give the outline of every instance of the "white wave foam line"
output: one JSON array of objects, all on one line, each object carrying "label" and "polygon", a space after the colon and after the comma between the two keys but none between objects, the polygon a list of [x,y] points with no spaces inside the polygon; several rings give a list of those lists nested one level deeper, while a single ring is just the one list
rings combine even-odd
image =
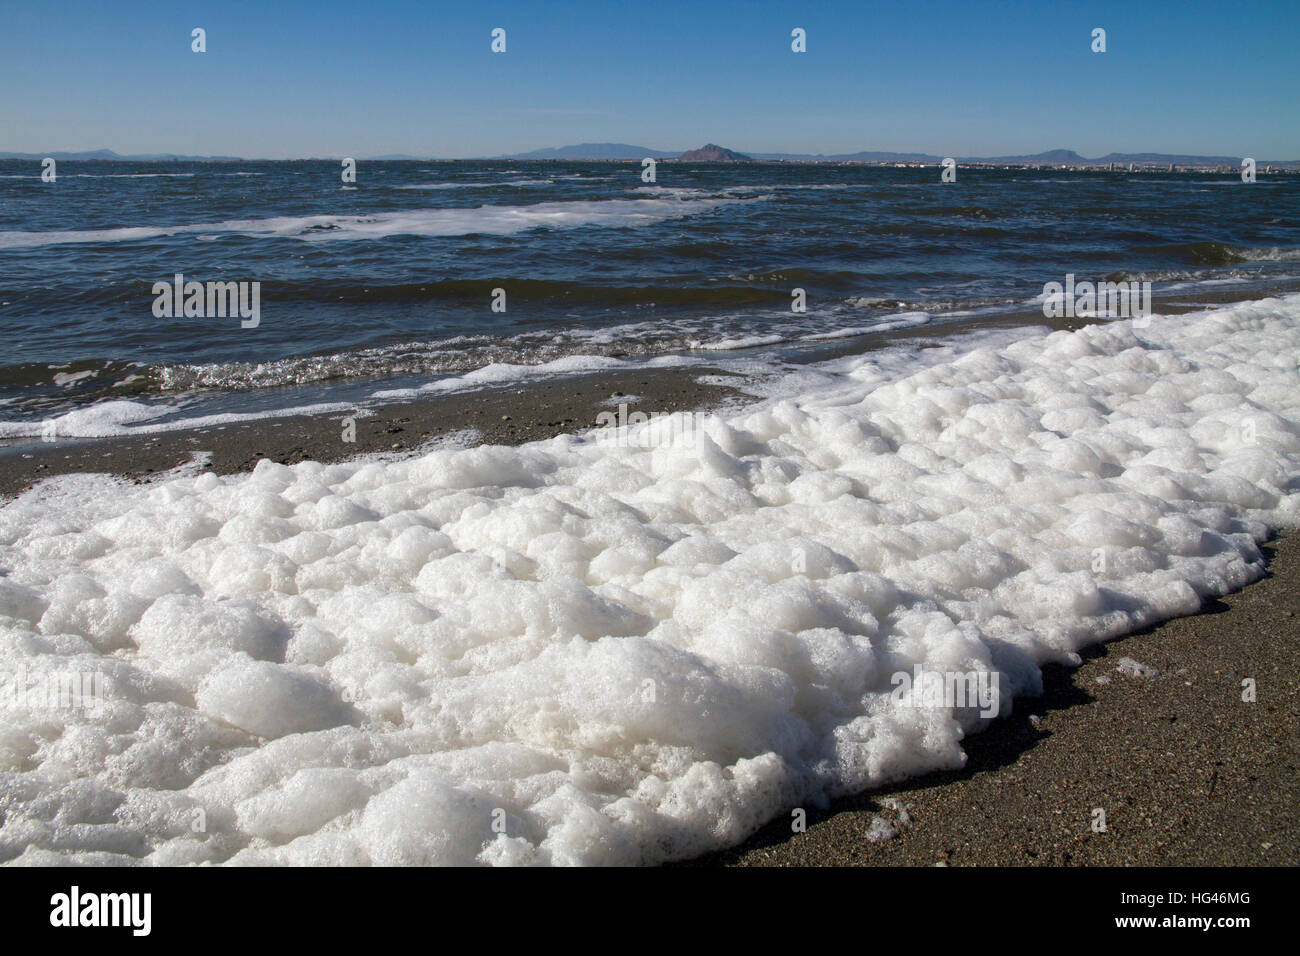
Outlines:
[{"label": "white wave foam line", "polygon": [[815,341],[851,337],[857,335],[890,331],[906,328],[912,328],[931,323],[935,319],[931,314],[923,311],[909,311],[882,316],[878,323],[868,326],[856,326],[820,333],[809,334],[801,337],[801,341]]},{"label": "white wave foam line", "polygon": [[739,350],[782,343],[790,340],[786,335],[779,333],[744,336],[714,341],[692,340],[689,344],[692,349],[710,351],[726,351]]},{"label": "white wave foam line", "polygon": [[1285,262],[1300,261],[1300,248],[1282,248],[1278,247],[1266,248],[1252,248],[1232,247],[1233,253],[1248,261],[1280,261]]},{"label": "white wave foam line", "polygon": [[377,400],[407,400],[433,393],[445,393],[535,381],[599,371],[677,367],[692,364],[689,358],[672,355],[653,356],[647,359],[634,361],[599,355],[573,354],[535,365],[495,362],[463,374],[437,379],[414,388],[388,389],[374,392],[370,397]]},{"label": "white wave foam line", "polygon": [[[192,178],[197,174],[191,173],[142,173],[120,174],[81,174],[64,174],[66,178]],[[41,174],[0,175],[0,179],[16,179],[39,178]],[[225,173],[220,175],[264,175],[261,173]]]},{"label": "white wave foam line", "polygon": [[551,185],[554,180],[546,179],[523,179],[498,182],[448,182],[421,184],[401,185],[393,188],[400,190],[439,190],[469,188],[492,188],[506,186]]},{"label": "white wave foam line", "polygon": [[42,420],[28,419],[8,422],[0,421],[0,440],[49,436],[53,441],[62,438],[97,438],[213,427],[270,418],[325,414],[354,408],[352,404],[333,402],[289,407],[242,413],[217,413],[159,420],[179,413],[183,406],[160,403],[147,403],[121,399],[111,399]]},{"label": "white wave foam line", "polygon": [[609,357],[576,355],[570,356],[537,365],[522,365],[495,361],[466,373],[433,380],[417,387],[379,390],[373,393],[371,397],[378,400],[406,400],[430,394],[497,386],[588,371],[609,370],[624,367],[624,360]]},{"label": "white wave foam line", "polygon": [[190,172],[181,173],[137,173],[115,174],[95,174],[79,173],[71,174],[70,178],[192,178],[197,174]]},{"label": "white wave foam line", "polygon": [[1128,320],[966,350],[887,378],[878,359],[837,360],[821,387],[701,423],[693,449],[567,436],[525,446],[444,450],[398,463],[278,466],[264,460],[250,475],[185,477],[138,489],[91,476],[51,480],[0,509],[2,665],[34,687],[66,672],[103,674],[106,700],[96,709],[42,708],[32,694],[0,696],[0,857],[20,862],[389,864],[646,863],[735,844],[777,813],[963,762],[962,737],[982,724],[974,710],[891,701],[891,674],[910,670],[990,672],[1007,713],[1014,695],[1038,692],[1044,661],[1078,662],[1078,648],[1181,613],[1262,575],[1261,540],[1273,529],[1300,525],[1300,296],[1169,318],[1136,331]]},{"label": "white wave foam line", "polygon": [[774,184],[770,185],[743,185],[726,187],[725,191],[729,193],[745,194],[752,193],[765,193],[774,190],[811,190],[816,191],[864,188],[860,185],[848,184]]},{"label": "white wave foam line", "polygon": [[371,239],[399,235],[442,237],[477,234],[508,235],[539,227],[570,228],[583,226],[622,227],[638,226],[697,213],[740,199],[633,199],[549,202],[526,205],[494,205],[463,209],[426,209],[361,216],[324,215],[241,220],[160,227],[145,226],[109,229],[36,232],[12,231],[0,232],[0,249],[31,248],[70,243],[109,243],[190,234],[205,236],[224,234],[295,238],[308,241]]}]

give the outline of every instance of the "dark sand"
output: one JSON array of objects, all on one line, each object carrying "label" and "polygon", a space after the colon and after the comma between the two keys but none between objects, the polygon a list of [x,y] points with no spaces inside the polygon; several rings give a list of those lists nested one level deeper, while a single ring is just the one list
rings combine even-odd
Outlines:
[{"label": "dark sand", "polygon": [[[685,865],[1297,865],[1300,850],[1300,534],[1274,543],[1271,576],[1195,615],[1084,652],[1083,667],[1047,669],[1043,698],[1016,700],[1015,715],[966,740],[967,767],[839,801],[825,811],[808,808],[808,831],[793,835],[787,814],[738,847]],[[289,464],[304,460],[335,461],[363,454],[412,452],[439,437],[474,428],[484,443],[513,444],[593,427],[598,414],[627,399],[631,411],[668,412],[729,404],[744,397],[734,389],[696,381],[720,370],[694,367],[593,374],[519,387],[444,396],[379,407],[356,419],[355,444],[342,441],[342,413],[270,419],[204,429],[88,441],[30,442],[0,446],[0,495],[12,495],[53,474],[104,471],[146,481],[205,452],[217,473],[245,472],[263,458]],[[1023,324],[1074,329],[1084,320],[1045,321],[1040,314],[1024,313],[994,322],[981,320],[904,330],[837,343],[804,358],[813,361],[913,339],[919,349],[969,329]],[[883,801],[900,799],[910,820],[891,841],[872,843],[866,835],[875,816],[898,825],[899,813]],[[1158,677],[1129,676],[1114,669],[1124,655],[1160,670]],[[1258,702],[1241,702],[1242,677],[1258,681]],[[1105,809],[1107,832],[1092,832],[1093,809]]]}]

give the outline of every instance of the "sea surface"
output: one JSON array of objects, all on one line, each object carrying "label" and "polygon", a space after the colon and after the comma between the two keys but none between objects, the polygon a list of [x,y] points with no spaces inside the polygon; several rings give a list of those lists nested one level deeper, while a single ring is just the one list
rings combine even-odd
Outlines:
[{"label": "sea surface", "polygon": [[[38,162],[0,160],[0,322],[8,344],[0,363],[0,438],[35,437],[53,419],[59,435],[105,435],[229,413],[258,415],[333,402],[358,404],[432,387],[473,387],[624,362],[777,362],[872,331],[1035,309],[1046,282],[1078,279],[1149,280],[1165,298],[1237,289],[1246,300],[1300,277],[1300,177],[1262,175],[1254,185],[1214,173],[1138,174],[961,168],[955,184],[941,184],[937,169],[827,165],[660,163],[652,185],[632,163],[360,161],[355,184],[343,184],[338,161],[205,163],[59,162],[55,183],[42,182]],[[239,317],[155,317],[153,285],[179,275],[189,281],[260,282],[260,323],[244,329]],[[806,294],[806,313],[791,309],[796,287]],[[493,311],[494,289],[505,290],[505,311]]]}]

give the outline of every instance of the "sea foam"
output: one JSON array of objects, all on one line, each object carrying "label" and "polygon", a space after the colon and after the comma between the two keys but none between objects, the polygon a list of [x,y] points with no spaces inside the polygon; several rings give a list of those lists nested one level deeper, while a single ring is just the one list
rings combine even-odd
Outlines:
[{"label": "sea foam", "polygon": [[535,228],[624,227],[644,225],[706,211],[721,204],[747,201],[736,198],[695,199],[659,198],[548,202],[520,205],[486,205],[470,208],[427,208],[353,216],[336,215],[290,216],[162,226],[142,226],[92,230],[46,231],[0,231],[0,249],[36,248],[71,243],[112,243],[193,234],[202,239],[223,235],[293,238],[312,242],[382,238],[397,235],[435,237],[471,235],[509,235]]},{"label": "sea foam", "polygon": [[893,703],[890,675],[920,670],[988,673],[1008,714],[1015,696],[1038,693],[1044,662],[1077,662],[1079,648],[1196,608],[1262,575],[1261,540],[1300,523],[1300,296],[1133,324],[1123,321],[984,346],[838,359],[756,406],[704,420],[688,445],[655,447],[571,435],[522,446],[439,450],[407,461],[281,466],[263,460],[250,475],[191,475],[136,488],[98,475],[55,478],[0,507],[0,672],[33,683],[62,671],[101,673],[105,699],[95,707],[40,708],[34,694],[0,694],[0,858],[14,862],[365,864],[637,864],[687,857],[736,843],[778,813],[964,762],[962,738],[986,723],[975,709]]}]

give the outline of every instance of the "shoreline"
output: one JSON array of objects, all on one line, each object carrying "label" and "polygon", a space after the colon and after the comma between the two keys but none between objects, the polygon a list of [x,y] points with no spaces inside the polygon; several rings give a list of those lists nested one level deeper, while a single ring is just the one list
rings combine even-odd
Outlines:
[{"label": "shoreline", "polygon": [[[696,382],[701,375],[727,375],[714,368],[674,368],[593,373],[523,386],[457,393],[348,411],[266,418],[214,426],[93,439],[69,439],[47,444],[28,442],[0,447],[0,497],[24,492],[42,478],[71,473],[108,473],[142,482],[191,462],[196,454],[210,456],[201,467],[222,475],[251,471],[263,457],[287,466],[309,460],[331,463],[362,456],[410,454],[442,439],[472,432],[473,444],[516,445],[594,426],[600,411],[616,411],[619,401],[628,401],[630,413],[638,408],[663,413],[707,409],[740,394],[732,388]],[[344,439],[344,419],[354,415],[355,441]]]},{"label": "shoreline", "polygon": [[[1300,623],[1300,532],[1263,545],[1268,564],[1267,576],[1188,615],[1082,650],[1080,667],[1046,666],[1043,697],[1016,699],[1014,713],[963,741],[967,764],[833,801],[826,810],[807,809],[807,832],[793,834],[789,814],[772,821],[739,846],[675,866],[1292,866],[1300,864]],[[1133,675],[1116,670],[1125,657],[1155,668],[1158,676]],[[868,835],[877,817],[898,835],[876,843]],[[1256,680],[1256,702],[1242,701],[1244,678]],[[1106,832],[1093,832],[1094,813],[1103,809]]]},{"label": "shoreline", "polygon": [[[472,445],[515,445],[594,427],[601,412],[617,411],[619,402],[627,401],[629,410],[658,414],[715,409],[724,404],[755,401],[740,390],[744,378],[720,365],[700,365],[603,371],[371,405],[358,404],[357,410],[265,417],[242,422],[97,438],[67,438],[48,443],[32,439],[0,443],[0,498],[22,493],[43,478],[72,473],[107,473],[142,482],[193,461],[196,453],[211,456],[201,467],[222,475],[250,471],[262,457],[287,466],[308,460],[331,463],[377,454],[407,455],[446,438],[472,431]],[[873,351],[919,339],[921,349],[978,330],[1040,326],[1054,330],[1082,328],[1086,320],[1046,319],[1036,313],[1018,313],[995,320],[975,319],[866,334],[819,348],[789,364],[804,364]],[[355,414],[355,442],[343,441],[343,419]],[[737,388],[698,381],[702,378],[735,377]]]},{"label": "shoreline", "polygon": [[[358,403],[355,410],[260,417],[240,422],[94,438],[24,439],[0,441],[0,499],[20,494],[42,479],[69,473],[107,473],[142,482],[194,461],[195,454],[210,456],[200,467],[222,475],[250,471],[263,457],[287,466],[308,460],[331,464],[363,456],[412,454],[445,438],[469,433],[468,443],[512,445],[594,427],[601,411],[616,411],[620,400],[627,399],[629,414],[638,411],[654,414],[710,410],[754,400],[740,389],[745,378],[717,363],[685,366],[632,368],[586,373],[375,404]],[[1036,328],[1073,331],[1093,323],[1089,318],[1046,318],[1038,310],[1016,309],[994,317],[983,316],[866,333],[812,348],[787,360],[788,365],[801,366],[915,342],[921,350],[948,343],[970,333],[999,329]],[[1236,300],[1229,291],[1208,295],[1198,304],[1159,303],[1161,311],[1176,314]],[[343,420],[355,416],[355,442],[343,440]],[[736,387],[698,381],[702,378],[735,377]]]}]

